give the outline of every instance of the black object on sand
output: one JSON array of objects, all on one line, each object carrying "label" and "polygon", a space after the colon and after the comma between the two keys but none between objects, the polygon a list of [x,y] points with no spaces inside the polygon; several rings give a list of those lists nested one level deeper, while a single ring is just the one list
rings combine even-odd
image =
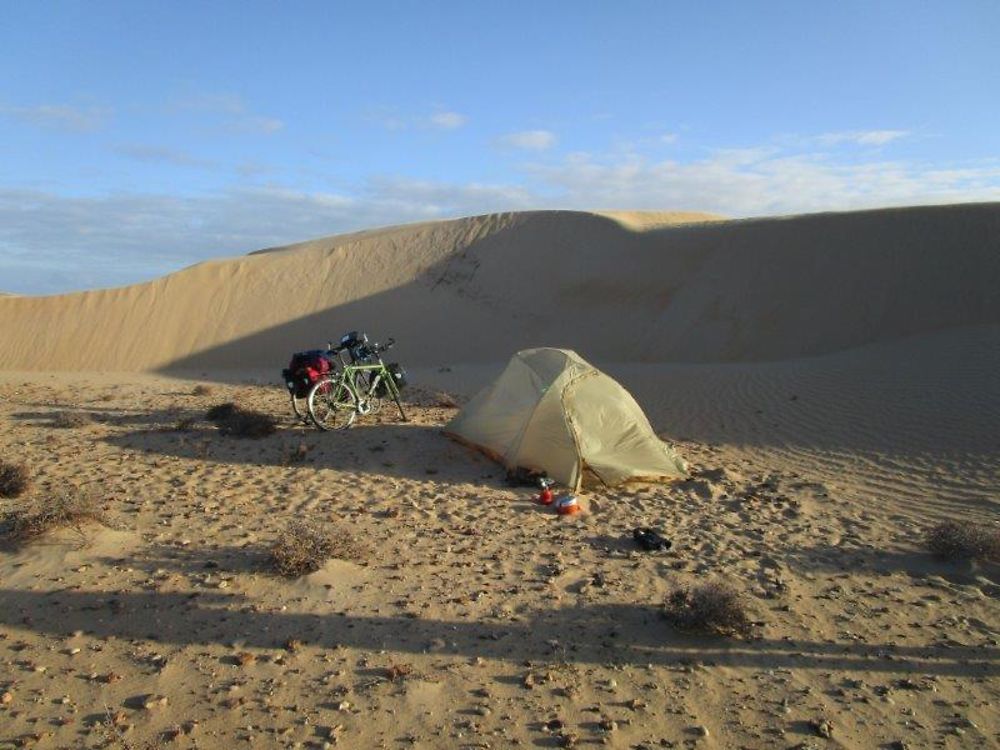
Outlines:
[{"label": "black object on sand", "polygon": [[633,532],[633,537],[637,544],[645,550],[650,551],[657,551],[670,549],[673,542],[663,537],[653,529],[645,528],[636,528]]}]

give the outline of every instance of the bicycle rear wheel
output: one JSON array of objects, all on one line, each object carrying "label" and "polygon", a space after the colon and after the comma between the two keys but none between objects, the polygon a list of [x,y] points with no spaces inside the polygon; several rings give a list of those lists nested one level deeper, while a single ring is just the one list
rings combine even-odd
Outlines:
[{"label": "bicycle rear wheel", "polygon": [[315,426],[322,430],[337,430],[349,428],[356,419],[357,411],[357,403],[355,395],[341,379],[328,379],[317,382],[308,395],[308,409],[310,418]]},{"label": "bicycle rear wheel", "polygon": [[308,424],[311,421],[308,413],[308,396],[300,398],[293,393],[292,392],[291,397],[292,408],[296,417],[298,420]]}]

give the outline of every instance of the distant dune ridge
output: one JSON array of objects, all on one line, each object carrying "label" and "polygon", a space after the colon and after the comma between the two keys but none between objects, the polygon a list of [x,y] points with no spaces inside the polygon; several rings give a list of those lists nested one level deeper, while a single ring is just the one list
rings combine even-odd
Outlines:
[{"label": "distant dune ridge", "polygon": [[573,348],[594,361],[661,363],[749,362],[794,359],[961,327],[997,325],[1000,317],[1000,203],[892,209],[727,221],[703,214],[599,213],[558,211],[504,213],[387,228],[320,239],[234,258],[206,262],[145,284],[49,297],[0,298],[0,367],[12,370],[189,370],[279,368],[291,351],[318,346],[350,328],[400,340],[400,358],[413,366],[504,361],[516,349],[541,345]]}]

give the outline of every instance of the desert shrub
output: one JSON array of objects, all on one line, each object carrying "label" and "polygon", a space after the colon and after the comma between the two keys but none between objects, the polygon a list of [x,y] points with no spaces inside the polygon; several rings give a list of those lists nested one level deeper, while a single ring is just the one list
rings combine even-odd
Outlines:
[{"label": "desert shrub", "polygon": [[180,417],[175,423],[173,427],[174,431],[186,432],[191,430],[195,427],[196,420],[191,417]]},{"label": "desert shrub", "polygon": [[273,434],[277,428],[277,422],[273,416],[261,412],[239,409],[226,419],[217,424],[223,434],[239,437],[260,438]]},{"label": "desert shrub", "polygon": [[396,664],[393,664],[386,669],[386,678],[392,682],[399,682],[412,675],[414,671],[412,665],[405,663],[400,663]]},{"label": "desert shrub", "polygon": [[31,474],[27,464],[15,464],[0,460],[0,497],[9,498],[15,498],[20,496],[31,486]]},{"label": "desert shrub", "polygon": [[199,384],[194,387],[192,391],[192,395],[197,396],[205,396],[210,395],[213,391],[212,387],[204,384]]},{"label": "desert shrub", "polygon": [[235,413],[240,408],[234,403],[228,402],[212,406],[206,413],[206,420],[213,422],[219,422],[227,419]]},{"label": "desert shrub", "polygon": [[52,426],[66,429],[83,427],[91,424],[95,421],[92,416],[85,412],[78,412],[65,411],[57,413],[53,418]]},{"label": "desert shrub", "polygon": [[1000,558],[1000,528],[993,526],[983,526],[969,521],[963,522],[947,521],[930,528],[925,535],[925,545],[935,555],[944,559],[959,560],[992,559]]},{"label": "desert shrub", "polygon": [[277,430],[277,422],[273,416],[264,413],[242,408],[232,403],[224,403],[212,407],[206,414],[206,418],[214,423],[223,434],[236,437],[262,438],[272,434]]},{"label": "desert shrub", "polygon": [[89,492],[66,492],[37,500],[31,505],[9,511],[0,516],[0,539],[20,545],[30,542],[58,529],[71,529],[81,533],[83,526],[89,523],[108,525],[107,516],[100,506],[96,495]]},{"label": "desert shrub", "polygon": [[280,535],[269,551],[271,563],[274,570],[281,575],[289,577],[296,577],[316,571],[330,558],[349,559],[357,559],[363,555],[363,551],[352,535],[343,528],[324,529],[307,522],[294,521]]},{"label": "desert shrub", "polygon": [[746,612],[742,596],[735,590],[723,584],[714,582],[691,588],[680,588],[673,591],[667,599],[665,613],[668,620],[681,629],[713,634],[746,637],[752,633],[752,624]]}]

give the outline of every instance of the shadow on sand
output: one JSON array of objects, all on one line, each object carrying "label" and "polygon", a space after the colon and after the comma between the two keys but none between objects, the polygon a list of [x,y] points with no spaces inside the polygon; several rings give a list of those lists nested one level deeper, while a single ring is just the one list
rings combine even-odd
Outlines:
[{"label": "shadow on sand", "polygon": [[501,484],[506,474],[501,466],[442,434],[442,426],[386,421],[380,424],[363,422],[345,431],[321,432],[302,425],[292,425],[290,419],[283,429],[264,439],[248,440],[224,436],[214,428],[198,427],[181,431],[164,429],[137,430],[103,437],[105,441],[122,449],[192,460],[261,466],[295,466],[314,469],[333,469],[341,472],[370,473],[450,484],[481,483]]},{"label": "shadow on sand", "polygon": [[[318,648],[348,647],[362,650],[494,659],[508,663],[510,671],[496,679],[516,682],[526,663],[614,664],[684,667],[691,664],[761,670],[786,669],[881,673],[922,686],[927,676],[994,678],[1000,675],[1000,648],[954,644],[930,646],[760,638],[747,641],[687,635],[670,628],[657,607],[628,604],[590,604],[538,611],[514,620],[480,619],[424,619],[405,612],[398,615],[354,614],[350,610],[300,614],[260,606],[260,601],[238,593],[211,592],[33,591],[0,588],[0,625],[59,637],[79,629],[96,638],[140,639],[179,646],[229,646],[236,640],[248,648],[279,649],[292,638]],[[119,564],[149,572],[267,574],[263,550],[232,547],[183,547],[154,545],[136,554],[102,560],[106,564]],[[613,541],[596,536],[594,544]]]},{"label": "shadow on sand", "polygon": [[210,644],[228,645],[238,638],[248,647],[277,648],[292,638],[323,648],[344,646],[365,650],[387,650],[415,653],[437,650],[444,654],[505,660],[515,664],[531,661],[672,665],[682,665],[694,661],[721,666],[765,669],[786,668],[885,672],[910,675],[942,675],[980,677],[1000,675],[1000,649],[957,645],[950,648],[762,639],[739,641],[683,635],[671,630],[654,607],[627,605],[590,605],[543,611],[520,621],[439,620],[344,613],[314,614],[259,611],[252,600],[239,594],[193,593],[52,591],[46,592],[0,589],[0,624],[42,633],[63,634],[79,629],[100,638],[146,639],[175,645]]},{"label": "shadow on sand", "polygon": [[504,484],[505,470],[481,454],[446,437],[442,432],[443,426],[399,422],[393,404],[387,404],[379,414],[364,416],[350,430],[322,432],[296,419],[290,412],[279,417],[277,433],[262,439],[244,439],[224,435],[205,421],[205,407],[181,406],[156,410],[110,408],[87,406],[62,408],[58,411],[22,411],[11,415],[20,420],[61,430],[55,418],[61,413],[85,415],[93,421],[82,424],[82,429],[99,425],[129,430],[99,436],[102,441],[124,450],[190,460],[242,465],[296,467],[366,473],[427,480],[447,484],[476,483]]},{"label": "shadow on sand", "polygon": [[[984,577],[993,581],[1000,581],[1000,565],[988,561],[939,559],[925,550],[885,549],[874,547],[847,547],[832,545],[818,545],[812,547],[788,550],[786,561],[792,571],[828,573],[852,573],[872,576],[893,573],[903,573],[918,581],[940,579],[958,585],[975,585],[982,586]],[[1000,584],[995,583],[989,595],[1000,596]]]}]

